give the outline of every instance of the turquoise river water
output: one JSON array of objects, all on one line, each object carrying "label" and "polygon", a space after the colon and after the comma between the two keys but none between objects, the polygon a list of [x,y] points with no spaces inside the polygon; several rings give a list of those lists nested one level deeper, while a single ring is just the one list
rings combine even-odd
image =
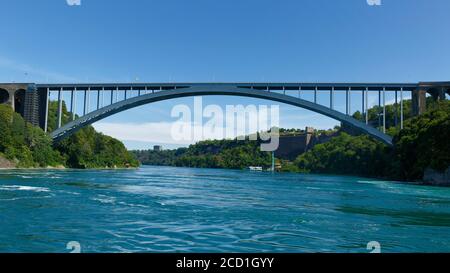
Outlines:
[{"label": "turquoise river water", "polygon": [[75,250],[83,252],[336,252],[352,252],[367,253],[367,243],[374,241],[378,242],[382,252],[450,252],[450,189],[407,184],[354,177],[315,175],[258,173],[245,171],[156,167],[143,167],[137,170],[86,171],[66,170],[32,170],[26,171],[0,170],[0,252],[70,252],[67,247],[76,244]]}]

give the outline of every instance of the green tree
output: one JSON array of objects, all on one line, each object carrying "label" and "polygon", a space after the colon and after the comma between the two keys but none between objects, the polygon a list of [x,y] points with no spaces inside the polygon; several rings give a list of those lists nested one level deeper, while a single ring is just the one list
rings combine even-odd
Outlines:
[{"label": "green tree", "polygon": [[[91,126],[87,126],[65,139],[56,145],[55,148],[60,153],[64,159],[66,167],[83,169],[94,168],[116,168],[139,167],[139,162],[132,153],[128,152],[123,143],[111,137],[99,133]],[[49,104],[49,131],[55,130],[57,123],[57,115],[58,103],[52,100]],[[68,112],[65,103],[63,103],[61,120],[63,125],[71,121],[72,114]]]},{"label": "green tree", "polygon": [[311,150],[299,156],[295,162],[299,169],[307,172],[341,174],[375,176],[381,176],[385,175],[389,172],[388,155],[391,151],[387,146],[378,141],[374,140],[368,136],[363,135],[359,136],[352,136],[343,132],[338,136],[333,138],[328,142],[314,146]]},{"label": "green tree", "polygon": [[44,167],[61,165],[63,163],[62,158],[57,151],[53,150],[51,138],[39,128],[35,127],[28,123],[18,114],[13,112],[12,107],[5,105],[0,105],[0,153],[4,153],[5,157],[11,160],[17,161],[19,167]]},{"label": "green tree", "polygon": [[417,180],[422,179],[424,172],[426,168],[431,168],[438,171],[443,171],[450,166],[450,101],[444,101],[435,105],[428,111],[422,115],[406,121],[404,129],[397,134],[394,139],[396,150],[396,156],[400,162],[403,178],[407,180]]}]

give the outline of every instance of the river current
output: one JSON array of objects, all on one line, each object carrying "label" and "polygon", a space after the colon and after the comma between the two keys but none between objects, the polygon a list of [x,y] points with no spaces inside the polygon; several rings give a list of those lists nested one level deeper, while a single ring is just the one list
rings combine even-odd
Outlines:
[{"label": "river current", "polygon": [[450,252],[450,189],[344,176],[289,174],[278,174],[231,170],[197,169],[145,166],[136,170],[90,170],[86,171],[68,170],[0,170],[0,252],[69,252],[73,249],[83,252],[310,252],[352,252],[367,253],[367,243],[372,242],[379,244],[381,252]]}]

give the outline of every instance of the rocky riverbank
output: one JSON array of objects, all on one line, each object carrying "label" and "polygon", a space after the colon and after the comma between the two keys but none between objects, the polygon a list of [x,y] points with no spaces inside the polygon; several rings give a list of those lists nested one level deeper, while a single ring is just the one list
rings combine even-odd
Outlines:
[{"label": "rocky riverbank", "polygon": [[11,169],[16,168],[16,164],[15,163],[10,161],[6,159],[1,156],[0,157],[0,169]]},{"label": "rocky riverbank", "polygon": [[443,172],[439,172],[434,170],[430,168],[426,169],[423,180],[425,184],[439,186],[450,186],[450,167]]}]

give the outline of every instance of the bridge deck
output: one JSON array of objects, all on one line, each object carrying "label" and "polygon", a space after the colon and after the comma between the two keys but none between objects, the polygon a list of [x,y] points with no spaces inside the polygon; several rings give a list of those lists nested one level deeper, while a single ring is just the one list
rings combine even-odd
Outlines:
[{"label": "bridge deck", "polygon": [[[446,95],[450,95],[450,82],[389,83],[329,83],[307,82],[168,82],[165,83],[68,83],[42,84],[24,83],[23,86],[28,86],[27,92],[37,92],[39,96],[40,120],[40,126],[46,131],[48,126],[48,105],[51,93],[56,92],[58,101],[57,132],[53,132],[53,137],[66,137],[79,128],[112,114],[151,102],[179,97],[203,95],[230,95],[268,99],[297,106],[317,112],[353,126],[389,144],[391,139],[386,135],[386,91],[395,92],[395,126],[398,122],[403,129],[404,109],[403,111],[404,92],[411,92],[413,114],[419,114],[425,110],[426,93],[430,93],[434,97],[445,99]],[[368,97],[371,92],[376,92],[378,97],[378,105],[382,110],[378,113],[381,132],[369,127],[368,109],[370,108]],[[353,119],[352,97],[354,90],[360,97],[358,107],[366,120],[362,122]],[[69,102],[72,122],[62,127],[62,102]],[[15,101],[14,97],[16,84],[0,84],[0,90],[5,94],[9,91],[9,102]],[[346,104],[343,113],[336,111],[335,105],[337,102],[334,93],[345,93],[345,101],[340,103]],[[327,106],[319,104],[319,91],[329,92],[329,102]],[[77,106],[77,95],[81,92],[83,96],[82,107]],[[303,92],[315,95],[311,101],[302,97]],[[96,98],[93,112],[90,101],[92,93]],[[69,100],[63,97],[67,91],[71,94]],[[78,115],[76,109],[82,110],[82,114]],[[297,91],[293,96],[292,91]],[[278,97],[281,92],[283,97]]]},{"label": "bridge deck", "polygon": [[274,82],[266,83],[260,82],[250,83],[252,82],[244,83],[190,83],[185,83],[91,83],[69,84],[36,84],[37,88],[48,88],[52,91],[67,90],[72,90],[76,89],[81,91],[90,89],[91,90],[112,90],[116,89],[123,90],[142,90],[146,89],[151,90],[164,90],[186,88],[190,87],[209,86],[233,87],[252,88],[258,90],[315,90],[316,88],[319,90],[329,90],[333,89],[337,91],[342,90],[342,91],[350,89],[355,90],[361,90],[378,91],[384,88],[389,91],[393,91],[402,89],[405,91],[412,91],[417,89],[418,85],[417,83],[297,83],[293,82],[289,83]]}]

